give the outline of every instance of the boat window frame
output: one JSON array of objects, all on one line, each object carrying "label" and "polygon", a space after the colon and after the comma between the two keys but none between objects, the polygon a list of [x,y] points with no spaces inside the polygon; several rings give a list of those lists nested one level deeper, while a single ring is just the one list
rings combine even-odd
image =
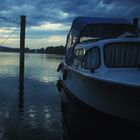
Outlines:
[{"label": "boat window frame", "polygon": [[67,37],[66,43],[66,47],[67,49],[72,47],[72,32],[71,29]]},{"label": "boat window frame", "polygon": [[81,64],[81,68],[88,70],[90,70],[94,68],[90,67],[92,68],[87,68],[83,67],[83,62],[86,55],[89,51],[96,48],[97,50],[98,48],[99,56],[99,63],[94,69],[98,69],[101,65],[101,51],[99,47],[100,46],[95,46],[91,48],[86,51],[82,59]]},{"label": "boat window frame", "polygon": [[66,55],[65,60],[66,64],[71,65],[73,63],[74,51],[75,46],[78,39],[78,34],[77,36],[78,32],[74,29],[70,29],[70,30],[67,36],[66,43],[65,48],[66,46]]},{"label": "boat window frame", "polygon": [[108,66],[110,65],[106,64],[106,60],[105,49],[107,46],[107,45],[118,44],[123,44],[128,43],[132,44],[130,43],[135,44],[133,43],[138,44],[140,45],[140,42],[114,42],[112,43],[108,43],[103,46],[103,53],[104,57],[103,55],[104,61],[104,65],[108,68],[138,68],[135,66]]},{"label": "boat window frame", "polygon": [[77,42],[78,38],[78,35],[77,30],[73,29],[72,28],[69,32],[69,33],[66,40],[66,46],[67,48],[71,48],[75,46]]},{"label": "boat window frame", "polygon": [[[85,49],[83,48],[78,48],[74,51],[74,55],[72,65],[76,67],[81,67],[82,60],[85,53]],[[79,50],[78,55],[77,57],[79,57],[80,50],[82,50],[82,55],[80,59],[77,61],[79,61],[75,66],[74,60],[77,58],[75,57],[77,50],[78,52]]]}]

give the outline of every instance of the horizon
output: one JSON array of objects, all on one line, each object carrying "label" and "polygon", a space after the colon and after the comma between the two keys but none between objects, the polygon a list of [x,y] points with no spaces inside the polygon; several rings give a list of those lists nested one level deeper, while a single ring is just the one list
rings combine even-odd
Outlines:
[{"label": "horizon", "polygon": [[[65,45],[59,45],[57,46],[47,46],[35,48],[30,48],[26,46],[25,45],[25,49],[31,49],[29,50],[34,49],[42,49],[43,48],[44,49],[52,47],[56,48],[54,47],[65,47]],[[15,49],[20,49],[20,45],[19,47],[12,47],[1,45],[0,44],[0,48],[4,48]]]}]

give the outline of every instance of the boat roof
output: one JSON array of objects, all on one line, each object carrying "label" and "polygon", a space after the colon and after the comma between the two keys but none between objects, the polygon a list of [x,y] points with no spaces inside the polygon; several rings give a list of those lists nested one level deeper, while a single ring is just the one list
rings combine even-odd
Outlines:
[{"label": "boat roof", "polygon": [[77,29],[75,30],[81,31],[83,27],[84,27],[91,24],[131,24],[131,23],[124,19],[120,18],[103,18],[89,17],[78,17],[74,19],[72,24],[72,28]]}]

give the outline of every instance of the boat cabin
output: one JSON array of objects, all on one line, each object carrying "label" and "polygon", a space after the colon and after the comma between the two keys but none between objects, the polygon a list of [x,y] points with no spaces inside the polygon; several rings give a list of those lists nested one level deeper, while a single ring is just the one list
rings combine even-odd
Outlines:
[{"label": "boat cabin", "polygon": [[[67,37],[66,50],[66,64],[68,65],[72,65],[76,67],[80,67],[86,69],[98,68],[101,64],[101,57],[103,58],[104,56],[104,64],[108,67],[138,67],[140,63],[140,39],[133,41],[133,38],[139,38],[140,36],[140,30],[133,24],[123,19],[109,18],[102,18],[82,17],[77,17],[73,22],[69,33]],[[115,39],[118,38],[125,38],[121,40],[123,42],[117,41],[113,42],[106,42],[108,40]],[[126,40],[126,38],[130,40],[131,40],[131,42]],[[104,43],[100,43],[104,41],[106,44]]]}]

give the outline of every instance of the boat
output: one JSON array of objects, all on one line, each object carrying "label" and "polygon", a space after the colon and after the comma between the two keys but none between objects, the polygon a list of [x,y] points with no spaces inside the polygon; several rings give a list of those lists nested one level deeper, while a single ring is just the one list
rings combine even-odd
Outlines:
[{"label": "boat", "polygon": [[129,122],[134,122],[134,124],[140,124],[140,30],[138,27],[138,20],[135,18],[132,23],[124,19],[118,18],[106,18],[84,17],[78,17],[73,20],[69,33],[67,37],[66,44],[66,52],[65,61],[60,64],[57,69],[59,79],[57,83],[57,86],[60,92],[62,92],[62,100],[67,104],[66,98],[68,98],[73,102],[77,103],[87,110],[91,111],[96,112],[103,116],[109,116],[122,120],[126,120]]}]

